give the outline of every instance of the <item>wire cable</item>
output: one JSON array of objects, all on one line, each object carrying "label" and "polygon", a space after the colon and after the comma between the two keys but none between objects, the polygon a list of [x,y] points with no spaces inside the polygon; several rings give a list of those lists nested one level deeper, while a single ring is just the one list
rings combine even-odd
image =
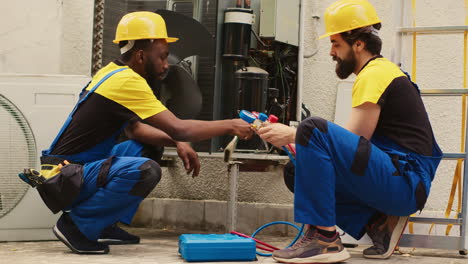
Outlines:
[{"label": "wire cable", "polygon": [[[285,248],[287,248],[295,244],[299,239],[302,235],[302,233],[304,229],[304,224],[300,227],[292,223],[284,221],[276,221],[264,225],[255,230],[250,238],[251,238],[256,242],[264,246],[269,247],[267,248],[261,246],[257,246],[257,248],[270,252],[273,252],[273,250],[277,250],[278,248],[268,244],[255,238],[255,237],[259,232],[268,227],[274,225],[288,225],[293,227],[297,229],[298,231],[296,236],[292,242]],[[265,253],[256,251],[257,255],[265,257],[269,257],[273,254],[270,253]],[[248,237],[246,235],[233,231],[232,234],[241,235],[239,236]]]},{"label": "wire cable", "polygon": [[251,30],[251,31],[260,44],[265,47],[270,47],[270,46],[263,42],[257,33],[252,29]]}]

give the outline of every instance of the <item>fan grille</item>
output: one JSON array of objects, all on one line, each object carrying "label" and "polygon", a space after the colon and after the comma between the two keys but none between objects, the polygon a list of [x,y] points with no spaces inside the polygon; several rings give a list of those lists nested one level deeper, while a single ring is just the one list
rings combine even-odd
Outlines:
[{"label": "fan grille", "polygon": [[29,187],[27,184],[20,180],[17,174],[25,168],[34,168],[36,165],[37,155],[34,137],[31,129],[28,123],[22,114],[16,106],[6,98],[0,94],[0,182],[0,218],[9,213],[22,199]]}]

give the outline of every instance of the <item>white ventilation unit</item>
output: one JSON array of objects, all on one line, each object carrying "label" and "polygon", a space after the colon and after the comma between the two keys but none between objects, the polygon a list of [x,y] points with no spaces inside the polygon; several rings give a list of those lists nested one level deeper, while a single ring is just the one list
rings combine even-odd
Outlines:
[{"label": "white ventilation unit", "polygon": [[58,132],[78,98],[80,90],[91,78],[84,76],[54,75],[24,75],[2,74],[0,78],[0,226],[0,241],[48,240],[55,239],[51,230],[60,214],[53,215],[43,203],[36,189],[31,188],[17,176],[24,168],[39,168],[40,151],[48,147]]}]

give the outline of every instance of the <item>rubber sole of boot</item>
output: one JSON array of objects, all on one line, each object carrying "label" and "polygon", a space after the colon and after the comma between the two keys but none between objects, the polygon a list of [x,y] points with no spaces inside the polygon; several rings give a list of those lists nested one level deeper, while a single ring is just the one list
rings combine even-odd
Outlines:
[{"label": "rubber sole of boot", "polygon": [[304,258],[296,258],[286,259],[273,256],[273,259],[280,262],[287,263],[335,263],[344,261],[352,257],[351,256],[347,251],[348,250],[344,249],[343,250],[337,253],[332,253],[320,254],[312,257]]},{"label": "rubber sole of boot", "polygon": [[109,239],[98,239],[98,242],[107,245],[121,245],[134,244],[138,244],[140,243],[140,239],[131,240],[127,240]]},{"label": "rubber sole of boot", "polygon": [[60,231],[57,227],[56,224],[53,228],[53,232],[58,239],[62,242],[69,248],[74,252],[78,254],[106,254],[109,252],[109,248],[107,247],[101,250],[91,251],[85,251],[74,248],[70,242],[68,240]]},{"label": "rubber sole of boot", "polygon": [[386,259],[390,258],[393,254],[402,236],[408,222],[409,218],[409,216],[405,216],[407,217],[399,217],[399,219],[394,231],[393,232],[390,241],[388,250],[384,254],[376,255],[368,255],[364,254],[362,255],[366,258],[373,259]]}]

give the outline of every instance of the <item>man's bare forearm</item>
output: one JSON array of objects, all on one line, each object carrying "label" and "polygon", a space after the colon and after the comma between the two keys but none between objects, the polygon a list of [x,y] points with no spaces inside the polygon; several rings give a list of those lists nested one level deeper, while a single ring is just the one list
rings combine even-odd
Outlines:
[{"label": "man's bare forearm", "polygon": [[175,138],[182,141],[199,141],[209,139],[214,137],[233,133],[232,124],[231,120],[204,121],[196,120],[184,120],[181,127],[177,128],[173,133]]},{"label": "man's bare forearm", "polygon": [[145,122],[163,131],[169,135],[175,140],[180,141],[187,141],[192,142],[204,140],[227,134],[235,134],[241,136],[241,138],[247,138],[252,135],[252,131],[248,123],[240,119],[231,119],[212,121],[190,120],[182,120],[178,118],[168,110],[162,112],[147,118]]},{"label": "man's bare forearm", "polygon": [[142,122],[136,122],[129,125],[126,129],[126,133],[129,138],[137,141],[143,143],[148,144],[154,146],[162,146],[175,147],[178,141],[176,141],[163,131]]}]

